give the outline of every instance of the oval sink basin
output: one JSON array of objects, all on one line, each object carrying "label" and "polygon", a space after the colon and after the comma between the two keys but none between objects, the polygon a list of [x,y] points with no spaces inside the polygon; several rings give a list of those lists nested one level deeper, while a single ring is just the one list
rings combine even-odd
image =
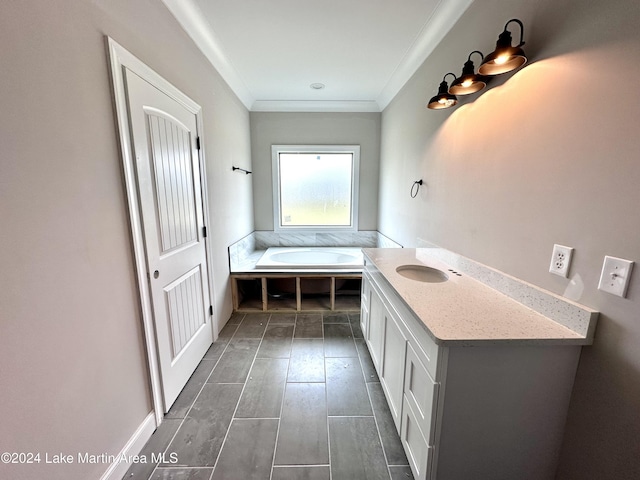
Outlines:
[{"label": "oval sink basin", "polygon": [[400,275],[413,280],[429,283],[440,283],[448,280],[448,275],[437,269],[421,265],[403,265],[396,268],[396,270]]}]

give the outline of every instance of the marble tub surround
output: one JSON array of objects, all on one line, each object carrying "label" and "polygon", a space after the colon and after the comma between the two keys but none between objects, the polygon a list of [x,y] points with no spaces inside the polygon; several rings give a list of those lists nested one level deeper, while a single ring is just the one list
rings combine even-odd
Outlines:
[{"label": "marble tub surround", "polygon": [[348,232],[328,232],[280,233],[268,231],[254,231],[256,239],[256,249],[261,250],[265,250],[270,247],[364,247],[378,247],[378,232],[374,231]]},{"label": "marble tub surround", "polygon": [[269,247],[350,247],[373,248],[401,248],[402,246],[387,237],[376,231],[340,232],[324,232],[282,233],[270,231],[254,231],[229,247],[230,272],[247,272],[255,269],[255,264]]},{"label": "marble tub surround", "polygon": [[[367,264],[366,271],[389,284],[398,294],[404,303],[422,322],[428,332],[438,344],[452,345],[483,345],[505,343],[535,345],[591,345],[598,315],[595,311],[479,264],[438,248],[401,249],[368,249],[363,250]],[[445,283],[424,283],[406,278],[395,271],[399,265],[424,265],[444,271],[450,277]]]}]

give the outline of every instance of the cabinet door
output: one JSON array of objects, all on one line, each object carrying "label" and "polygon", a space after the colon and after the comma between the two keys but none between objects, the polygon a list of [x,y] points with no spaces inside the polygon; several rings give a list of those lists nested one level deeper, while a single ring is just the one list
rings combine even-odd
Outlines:
[{"label": "cabinet door", "polygon": [[380,297],[373,287],[370,291],[369,310],[369,324],[367,337],[367,341],[372,359],[377,372],[380,376],[381,372],[382,351],[383,347],[385,317],[386,309]]},{"label": "cabinet door", "polygon": [[433,447],[429,447],[418,425],[416,417],[411,407],[405,398],[403,407],[402,418],[401,441],[408,459],[415,480],[425,480],[431,478],[431,467],[433,455]]},{"label": "cabinet door", "polygon": [[361,299],[361,307],[360,324],[363,335],[365,339],[368,338],[369,318],[370,303],[371,287],[371,282],[364,273],[362,278]]},{"label": "cabinet door", "polygon": [[398,433],[400,433],[405,366],[405,359],[406,355],[407,341],[396,319],[385,309],[384,323],[385,325],[383,341],[382,365],[380,377],[382,386],[386,393],[388,402]]}]

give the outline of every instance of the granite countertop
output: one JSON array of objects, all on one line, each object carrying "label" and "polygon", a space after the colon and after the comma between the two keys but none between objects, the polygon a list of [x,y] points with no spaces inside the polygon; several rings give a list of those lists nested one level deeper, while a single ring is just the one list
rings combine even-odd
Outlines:
[{"label": "granite countertop", "polygon": [[[504,275],[513,290],[517,290],[521,282],[523,294],[510,291],[505,294],[473,278],[457,267],[444,262],[435,255],[429,255],[429,249],[363,249],[367,264],[364,270],[374,274],[376,281],[380,277],[395,290],[406,306],[419,318],[430,335],[438,344],[457,345],[468,345],[510,343],[538,345],[587,345],[591,344],[598,313],[564,298]],[[426,283],[406,278],[395,271],[399,265],[424,265],[444,271],[450,277],[445,283]],[[528,306],[514,299],[519,295],[523,297]],[[498,272],[491,270],[491,274],[495,276]]]}]

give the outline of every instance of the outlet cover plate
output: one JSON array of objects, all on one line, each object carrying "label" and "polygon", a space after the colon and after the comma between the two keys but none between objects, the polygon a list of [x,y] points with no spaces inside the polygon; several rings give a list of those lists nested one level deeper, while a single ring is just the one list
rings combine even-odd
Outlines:
[{"label": "outlet cover plate", "polygon": [[605,256],[598,289],[617,296],[625,298],[632,271],[634,262],[616,257]]},{"label": "outlet cover plate", "polygon": [[552,257],[549,269],[549,272],[562,277],[567,277],[574,248],[561,245],[555,244],[553,250]]}]

